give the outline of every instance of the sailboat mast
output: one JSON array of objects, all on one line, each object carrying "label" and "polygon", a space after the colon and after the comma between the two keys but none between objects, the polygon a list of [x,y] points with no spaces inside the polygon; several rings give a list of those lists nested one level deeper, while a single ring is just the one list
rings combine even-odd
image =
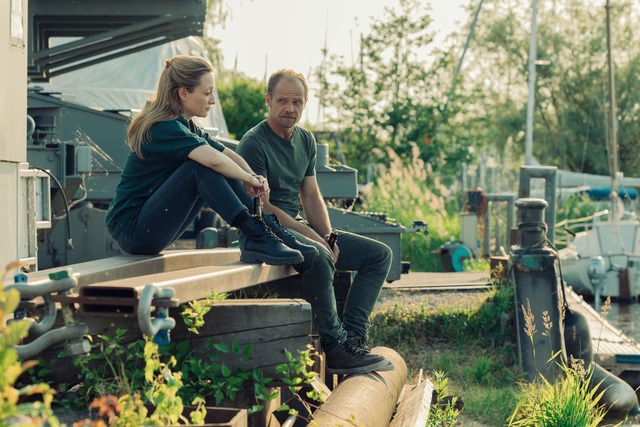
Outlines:
[{"label": "sailboat mast", "polygon": [[536,37],[537,27],[536,23],[537,11],[537,0],[532,0],[532,12],[531,27],[528,70],[528,97],[526,123],[525,146],[525,165],[533,165],[533,156],[532,152],[533,146],[534,116],[536,77],[536,60],[537,54]]},{"label": "sailboat mast", "polygon": [[618,186],[618,158],[617,141],[616,110],[615,84],[614,79],[614,72],[612,58],[610,20],[610,2],[607,0],[605,8],[606,10],[606,41],[607,57],[609,101],[608,128],[609,126],[609,167],[612,178],[611,193],[610,197],[611,203],[612,218],[617,218]]}]

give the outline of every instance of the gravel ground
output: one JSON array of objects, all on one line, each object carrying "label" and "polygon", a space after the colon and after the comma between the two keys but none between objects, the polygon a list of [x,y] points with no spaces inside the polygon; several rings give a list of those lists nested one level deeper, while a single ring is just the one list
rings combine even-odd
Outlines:
[{"label": "gravel ground", "polygon": [[382,311],[393,307],[396,305],[407,308],[418,308],[423,306],[428,310],[438,310],[448,308],[455,308],[472,309],[477,307],[483,303],[488,296],[488,292],[484,290],[449,291],[433,290],[398,290],[391,288],[383,288],[378,302],[375,308],[375,312]]}]

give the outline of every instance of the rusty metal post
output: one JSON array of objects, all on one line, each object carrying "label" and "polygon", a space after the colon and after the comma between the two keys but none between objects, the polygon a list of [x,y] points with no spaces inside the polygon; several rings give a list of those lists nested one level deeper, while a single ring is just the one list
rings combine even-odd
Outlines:
[{"label": "rusty metal post", "polygon": [[561,371],[558,365],[565,356],[562,314],[564,304],[561,285],[557,273],[557,256],[547,243],[546,237],[547,227],[543,220],[547,202],[541,199],[526,198],[517,200],[516,205],[518,212],[518,245],[514,247],[512,254],[512,278],[515,288],[516,323],[520,361],[523,369],[530,382],[540,374],[550,381],[556,378]]}]

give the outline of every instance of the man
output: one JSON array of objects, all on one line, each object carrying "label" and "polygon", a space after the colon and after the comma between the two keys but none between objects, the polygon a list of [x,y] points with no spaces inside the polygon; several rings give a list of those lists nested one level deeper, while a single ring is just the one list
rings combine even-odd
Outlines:
[{"label": "man", "polygon": [[[328,242],[332,229],[327,209],[318,186],[315,173],[316,155],[316,143],[312,133],[298,125],[308,98],[308,86],[304,75],[285,68],[271,75],[265,97],[269,112],[268,118],[247,132],[239,143],[237,151],[247,162],[255,173],[265,176],[269,182],[270,194],[265,197],[263,211],[267,214],[275,214],[275,219],[302,243],[315,246],[319,253],[315,256],[305,256],[304,264],[296,266],[303,278],[305,299],[311,304],[322,341],[329,371],[339,374],[348,374],[392,370],[394,366],[383,357],[371,353],[367,341],[370,315],[389,271],[392,255],[391,250],[381,242],[344,231],[337,231],[337,237],[331,248]],[[345,304],[343,316],[344,325],[340,322],[336,308],[333,282],[335,269],[357,271]],[[300,206],[304,212],[305,220],[300,216]]]}]

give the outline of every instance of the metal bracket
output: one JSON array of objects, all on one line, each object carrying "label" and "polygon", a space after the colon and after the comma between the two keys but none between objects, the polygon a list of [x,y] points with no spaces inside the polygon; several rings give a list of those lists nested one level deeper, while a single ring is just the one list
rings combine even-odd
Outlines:
[{"label": "metal bracket", "polygon": [[155,318],[152,319],[151,312],[152,301],[155,299],[171,299],[175,294],[174,288],[160,288],[153,284],[147,284],[142,291],[139,297],[137,314],[140,329],[145,336],[152,337],[157,344],[161,345],[168,344],[170,340],[169,335],[169,330],[174,328],[176,323],[174,319],[168,316],[168,307],[164,307],[156,306],[155,314]]}]

